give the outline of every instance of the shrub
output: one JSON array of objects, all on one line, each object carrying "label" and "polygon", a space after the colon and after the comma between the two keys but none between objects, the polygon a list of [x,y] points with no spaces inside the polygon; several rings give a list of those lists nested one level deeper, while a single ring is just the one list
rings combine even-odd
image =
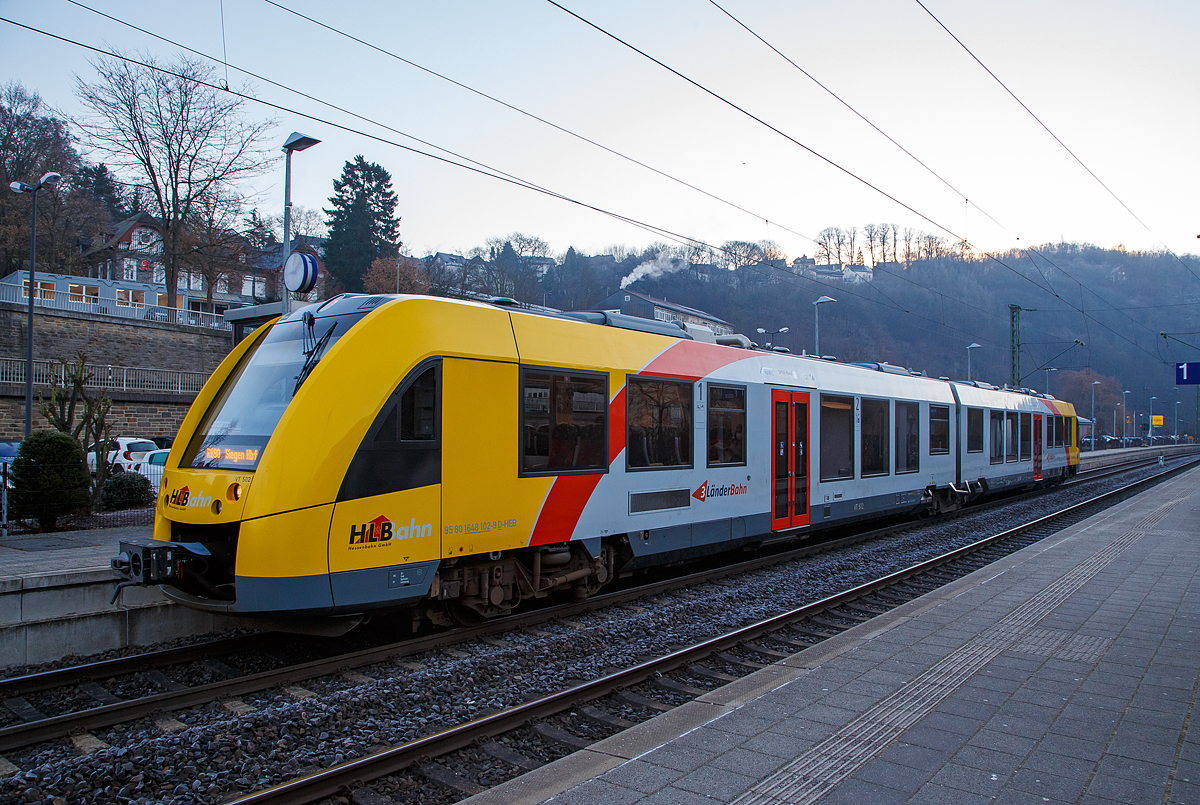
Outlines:
[{"label": "shrub", "polygon": [[13,488],[9,501],[14,519],[37,520],[41,531],[55,531],[57,518],[86,508],[89,502],[90,479],[80,444],[68,434],[50,430],[42,430],[33,433],[23,441],[11,469]]},{"label": "shrub", "polygon": [[98,496],[97,505],[100,510],[111,511],[147,506],[155,502],[155,496],[149,479],[139,473],[126,471],[113,474],[104,483]]}]

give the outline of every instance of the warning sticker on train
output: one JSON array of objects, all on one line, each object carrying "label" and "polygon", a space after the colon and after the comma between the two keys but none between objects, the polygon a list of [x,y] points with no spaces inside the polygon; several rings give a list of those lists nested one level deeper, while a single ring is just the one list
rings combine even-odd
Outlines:
[{"label": "warning sticker on train", "polygon": [[712,498],[747,494],[747,487],[745,484],[729,484],[721,486],[711,485],[706,481],[692,493],[692,497],[702,502]]}]

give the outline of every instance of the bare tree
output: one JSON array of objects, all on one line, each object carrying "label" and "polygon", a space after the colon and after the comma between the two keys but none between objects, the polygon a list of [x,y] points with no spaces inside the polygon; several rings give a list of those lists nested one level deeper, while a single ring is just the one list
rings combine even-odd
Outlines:
[{"label": "bare tree", "polygon": [[263,149],[263,138],[272,121],[248,121],[243,114],[244,102],[237,96],[219,91],[212,68],[183,56],[160,68],[152,55],[141,56],[138,64],[115,55],[96,60],[97,82],[87,83],[77,77],[77,94],[92,116],[81,124],[93,147],[129,173],[135,187],[143,191],[151,212],[161,219],[164,267],[169,306],[176,307],[177,279],[184,228],[202,198],[239,180],[265,173],[274,160]]},{"label": "bare tree", "polygon": [[893,254],[893,262],[899,262],[899,258],[897,253],[897,249],[900,236],[899,226],[894,223],[890,225]]},{"label": "bare tree", "polygon": [[[887,246],[890,236],[890,228],[888,224],[881,224],[876,227],[877,238],[878,238],[880,249],[880,258],[881,262],[887,262]],[[873,255],[871,260],[874,262]]]},{"label": "bare tree", "polygon": [[903,232],[904,246],[904,261],[906,270],[909,267],[913,259],[912,243],[916,234],[914,230],[910,227],[906,227]]},{"label": "bare tree", "polygon": [[870,257],[870,262],[873,267],[875,263],[875,247],[879,232],[878,227],[874,224],[868,224],[863,227],[863,232],[867,239],[868,252]]},{"label": "bare tree", "polygon": [[768,260],[787,260],[786,255],[776,241],[769,239],[759,241],[757,245],[759,246],[763,254],[763,259]]},{"label": "bare tree", "polygon": [[855,258],[857,237],[858,233],[857,227],[851,227],[846,231],[847,251],[847,257],[846,262],[853,262]]},{"label": "bare tree", "polygon": [[836,249],[837,231],[834,227],[827,227],[818,234],[816,241],[817,245],[816,256],[817,261],[826,264],[831,263],[833,257]]},{"label": "bare tree", "polygon": [[203,279],[207,302],[211,305],[214,291],[223,287],[228,291],[228,284],[240,273],[243,238],[237,230],[242,211],[242,199],[233,192],[216,188],[197,199],[190,216],[184,223],[177,242],[179,247],[178,266],[200,275]]}]

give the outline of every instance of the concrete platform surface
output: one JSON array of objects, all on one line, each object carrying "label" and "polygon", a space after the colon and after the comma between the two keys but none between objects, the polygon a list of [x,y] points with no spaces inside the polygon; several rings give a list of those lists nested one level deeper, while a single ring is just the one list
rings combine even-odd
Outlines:
[{"label": "concrete platform surface", "polygon": [[1200,725],[1192,723],[1200,680],[1200,470],[1194,470],[888,614],[580,752],[465,801],[471,805],[551,802],[559,805],[735,803],[739,805],[874,803],[1040,805],[1168,805],[1200,802]]}]

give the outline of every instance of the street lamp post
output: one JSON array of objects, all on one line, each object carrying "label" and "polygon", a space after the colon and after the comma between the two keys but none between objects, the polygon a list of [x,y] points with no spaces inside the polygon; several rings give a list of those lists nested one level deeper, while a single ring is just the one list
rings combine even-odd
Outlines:
[{"label": "street lamp post", "polygon": [[[774,330],[769,331],[761,327],[756,329],[759,334],[764,334],[770,337],[781,333],[785,333],[789,331],[789,327],[784,327]],[[772,342],[768,340],[766,343],[767,350],[772,348]]]},{"label": "street lamp post", "polygon": [[291,174],[291,160],[293,151],[302,151],[322,141],[317,139],[294,131],[285,141],[282,148],[286,155],[285,160],[285,187],[283,261],[280,276],[281,316],[287,316],[290,306],[290,292],[283,284],[283,271],[291,254],[290,229],[290,217],[291,201],[290,196]]},{"label": "street lamp post", "polygon": [[1175,419],[1174,432],[1173,443],[1177,445],[1178,443],[1178,406],[1180,403],[1180,401],[1176,401],[1175,406]]},{"label": "street lamp post", "polygon": [[1157,396],[1151,396],[1150,399],[1149,409],[1148,426],[1147,430],[1150,442],[1150,446],[1153,446],[1153,403]]},{"label": "street lamp post", "polygon": [[16,181],[10,183],[10,189],[17,193],[29,193],[31,197],[31,239],[28,287],[27,357],[26,366],[25,422],[25,439],[31,435],[32,426],[33,345],[35,284],[36,264],[36,226],[37,192],[45,186],[56,186],[61,177],[59,173],[49,172],[41,177],[36,186],[31,186],[22,182]]},{"label": "street lamp post", "polygon": [[1048,395],[1051,393],[1050,388],[1050,373],[1054,371],[1059,371],[1055,368],[1046,368],[1046,394]]},{"label": "street lamp post", "polygon": [[822,296],[812,303],[814,307],[815,344],[815,353],[818,358],[822,356],[819,347],[819,306],[822,304],[837,301],[833,298],[828,296]]},{"label": "street lamp post", "polygon": [[1091,450],[1095,452],[1095,438],[1097,427],[1095,412],[1095,387],[1101,383],[1101,381],[1093,381],[1091,385],[1092,397],[1091,417],[1092,421]]},{"label": "street lamp post", "polygon": [[1127,447],[1127,430],[1128,420],[1126,402],[1126,395],[1130,393],[1129,389],[1122,392],[1122,448]]},{"label": "street lamp post", "polygon": [[971,350],[975,348],[979,348],[983,345],[976,343],[971,343],[966,347],[968,360],[968,381],[972,381],[971,362]]}]

